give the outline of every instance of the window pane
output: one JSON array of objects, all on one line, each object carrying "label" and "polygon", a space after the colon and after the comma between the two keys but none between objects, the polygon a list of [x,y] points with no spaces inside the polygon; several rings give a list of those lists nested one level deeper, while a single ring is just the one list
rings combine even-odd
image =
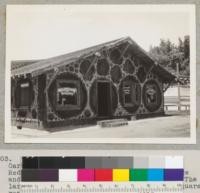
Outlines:
[{"label": "window pane", "polygon": [[152,104],[157,103],[157,94],[156,87],[152,85],[148,85],[146,92],[147,105],[148,104]]},{"label": "window pane", "polygon": [[29,83],[22,83],[20,86],[20,106],[29,106],[30,104],[30,91],[29,87],[30,89]]},{"label": "window pane", "polygon": [[132,102],[132,91],[131,87],[132,89],[131,84],[125,84],[123,89],[124,95],[124,103],[127,104],[131,104]]},{"label": "window pane", "polygon": [[63,82],[59,82],[58,84],[57,93],[57,104],[61,106],[70,105],[77,105],[78,101],[78,90],[76,86],[76,84],[72,83]]}]

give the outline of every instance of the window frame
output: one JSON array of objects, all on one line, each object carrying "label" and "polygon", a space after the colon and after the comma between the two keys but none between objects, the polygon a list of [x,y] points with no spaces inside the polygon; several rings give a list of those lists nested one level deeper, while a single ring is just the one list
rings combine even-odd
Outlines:
[{"label": "window frame", "polygon": [[[19,85],[19,94],[18,95],[19,99],[18,97],[19,103],[19,109],[29,109],[30,108],[32,104],[31,95],[31,83],[28,81],[23,81],[25,82],[21,82]],[[27,84],[29,85],[25,88],[28,90],[28,105],[22,105],[22,100],[21,96],[22,98],[22,93],[23,87],[22,86],[23,84]]]},{"label": "window frame", "polygon": [[150,106],[158,105],[157,104],[158,100],[157,91],[158,93],[157,88],[158,87],[154,84],[153,84],[149,85],[149,86],[153,87],[156,92],[155,97],[156,95],[156,99],[155,102],[151,103],[153,102],[149,103],[148,104],[147,97],[147,88],[145,92],[146,97],[145,95],[146,100],[146,104]]},{"label": "window frame", "polygon": [[[131,81],[124,81],[123,84],[123,90],[122,88],[123,94],[123,102],[125,107],[133,107],[134,105],[138,105],[139,103],[139,97],[137,101],[136,99],[136,95],[137,89],[139,83],[138,83]],[[124,89],[126,85],[129,85],[130,86],[131,102],[127,103],[126,104],[125,98],[126,93],[125,95],[124,90]]]},{"label": "window frame", "polygon": [[[56,81],[56,85],[55,100],[55,104],[56,110],[62,111],[71,110],[79,110],[80,108],[80,81],[78,80],[71,80],[57,79]],[[63,106],[64,105],[59,105],[57,101],[58,101],[58,97],[57,99],[58,95],[57,94],[60,82],[61,83],[65,83],[74,84],[77,89],[77,104],[73,105],[75,104],[67,104]]]}]

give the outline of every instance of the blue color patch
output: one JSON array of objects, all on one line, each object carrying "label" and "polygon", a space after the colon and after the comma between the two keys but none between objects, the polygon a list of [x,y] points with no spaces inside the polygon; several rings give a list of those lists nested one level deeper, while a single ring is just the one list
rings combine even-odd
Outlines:
[{"label": "blue color patch", "polygon": [[148,181],[164,181],[164,169],[148,169]]}]

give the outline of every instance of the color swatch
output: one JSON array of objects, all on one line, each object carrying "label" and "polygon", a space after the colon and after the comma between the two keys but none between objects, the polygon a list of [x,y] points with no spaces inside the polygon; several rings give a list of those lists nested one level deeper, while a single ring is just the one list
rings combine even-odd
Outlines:
[{"label": "color swatch", "polygon": [[125,181],[123,182],[128,181],[129,181],[129,169],[113,169],[113,180],[112,181],[118,182],[121,181]]},{"label": "color swatch", "polygon": [[79,182],[84,181],[82,182],[87,181],[94,181],[95,177],[94,179],[94,169],[78,169],[78,180]]},{"label": "color swatch", "polygon": [[130,169],[130,181],[148,181],[148,169]]},{"label": "color swatch", "polygon": [[95,169],[95,181],[112,181],[113,179],[113,172],[112,174],[113,170],[111,169]]},{"label": "color swatch", "polygon": [[23,168],[21,174],[22,181],[27,182],[27,181],[34,182],[49,182],[56,181],[67,182],[83,182],[106,181],[122,182],[135,181],[135,182],[142,181],[183,181],[184,177],[183,161],[183,157],[179,156],[172,156],[158,157],[153,157],[23,157],[22,162],[22,166]]},{"label": "color swatch", "polygon": [[148,169],[148,171],[147,175],[148,181],[164,181],[164,169]]},{"label": "color swatch", "polygon": [[77,170],[75,169],[60,169],[59,172],[59,181],[64,182],[66,181],[71,182],[76,182],[78,178]]}]

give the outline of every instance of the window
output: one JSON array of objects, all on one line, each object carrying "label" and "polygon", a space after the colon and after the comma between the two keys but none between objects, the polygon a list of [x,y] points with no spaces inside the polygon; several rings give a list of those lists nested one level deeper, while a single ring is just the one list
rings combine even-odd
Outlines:
[{"label": "window", "polygon": [[64,110],[69,109],[67,110],[74,109],[79,109],[80,107],[80,85],[79,81],[75,81],[57,80],[56,98],[56,104],[57,110]]},{"label": "window", "polygon": [[124,103],[127,104],[132,104],[133,100],[132,102],[133,97],[132,96],[132,92],[131,85],[127,83],[128,84],[124,84],[123,90],[124,94]]},{"label": "window", "polygon": [[151,79],[146,82],[143,87],[143,99],[144,105],[147,110],[151,112],[153,112],[157,110],[161,107],[163,98],[163,93],[161,92],[161,88],[159,87],[159,83],[154,80]]},{"label": "window", "polygon": [[20,95],[19,99],[20,107],[29,107],[31,104],[31,98],[30,87],[30,83],[28,82],[24,82],[26,83],[21,83],[20,86]]},{"label": "window", "polygon": [[134,105],[139,103],[139,90],[138,90],[139,88],[137,84],[138,83],[134,83],[131,81],[127,81],[123,83],[123,88],[124,104],[126,106],[134,106]]},{"label": "window", "polygon": [[13,107],[16,108],[26,109],[31,107],[32,103],[34,99],[34,92],[32,83],[30,79],[21,79],[17,81],[16,80],[16,84],[12,83],[13,85],[13,103]]},{"label": "window", "polygon": [[157,89],[155,85],[148,85],[146,89],[146,104],[149,105],[147,104],[152,105],[157,104]]}]

